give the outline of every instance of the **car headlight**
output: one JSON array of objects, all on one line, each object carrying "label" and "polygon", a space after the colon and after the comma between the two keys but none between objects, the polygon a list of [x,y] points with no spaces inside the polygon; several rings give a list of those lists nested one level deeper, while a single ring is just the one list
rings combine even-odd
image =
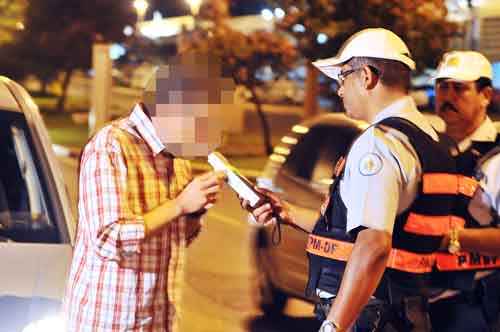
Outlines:
[{"label": "car headlight", "polygon": [[23,332],[65,332],[64,325],[64,321],[61,315],[50,316],[30,323],[21,331]]}]

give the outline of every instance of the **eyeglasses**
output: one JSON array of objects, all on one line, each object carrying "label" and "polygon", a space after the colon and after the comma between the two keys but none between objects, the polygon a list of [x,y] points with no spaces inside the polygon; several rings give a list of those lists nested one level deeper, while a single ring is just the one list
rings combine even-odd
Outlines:
[{"label": "eyeglasses", "polygon": [[362,67],[358,67],[360,68],[355,68],[343,71],[341,71],[338,75],[338,80],[341,87],[344,83],[348,75],[349,75],[357,71],[362,69]]}]

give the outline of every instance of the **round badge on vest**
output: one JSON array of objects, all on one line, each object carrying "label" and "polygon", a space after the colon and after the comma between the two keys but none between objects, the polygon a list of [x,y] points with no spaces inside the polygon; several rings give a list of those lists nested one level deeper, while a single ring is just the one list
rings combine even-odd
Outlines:
[{"label": "round badge on vest", "polygon": [[378,154],[374,153],[368,153],[361,158],[359,165],[359,171],[362,175],[367,176],[371,176],[376,174],[379,173],[382,168],[383,164],[382,159]]}]

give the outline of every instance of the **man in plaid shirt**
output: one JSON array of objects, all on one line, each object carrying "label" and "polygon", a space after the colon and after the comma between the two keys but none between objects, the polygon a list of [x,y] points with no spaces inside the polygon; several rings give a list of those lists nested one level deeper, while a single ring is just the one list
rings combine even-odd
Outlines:
[{"label": "man in plaid shirt", "polygon": [[223,105],[216,105],[215,100],[221,101],[221,93],[231,92],[232,87],[226,79],[209,77],[214,73],[211,65],[186,57],[157,70],[148,84],[143,97],[143,102],[136,105],[128,117],[114,122],[100,130],[85,147],[81,158],[79,186],[79,219],[73,258],[64,304],[68,331],[177,331],[180,287],[185,256],[185,247],[197,234],[200,228],[200,217],[216,200],[223,176],[219,173],[209,172],[193,179],[189,162],[178,157],[204,155],[216,146],[216,138],[219,133],[212,116]]}]

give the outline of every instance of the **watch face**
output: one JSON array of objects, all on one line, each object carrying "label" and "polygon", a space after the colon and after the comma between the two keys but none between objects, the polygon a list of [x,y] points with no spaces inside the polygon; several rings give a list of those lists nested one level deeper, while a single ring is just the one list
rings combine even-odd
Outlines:
[{"label": "watch face", "polygon": [[321,332],[335,332],[336,330],[336,329],[332,322],[325,320],[321,326],[320,331]]},{"label": "watch face", "polygon": [[448,247],[448,251],[452,254],[457,254],[460,250],[461,248],[459,243],[450,242],[449,246]]}]

